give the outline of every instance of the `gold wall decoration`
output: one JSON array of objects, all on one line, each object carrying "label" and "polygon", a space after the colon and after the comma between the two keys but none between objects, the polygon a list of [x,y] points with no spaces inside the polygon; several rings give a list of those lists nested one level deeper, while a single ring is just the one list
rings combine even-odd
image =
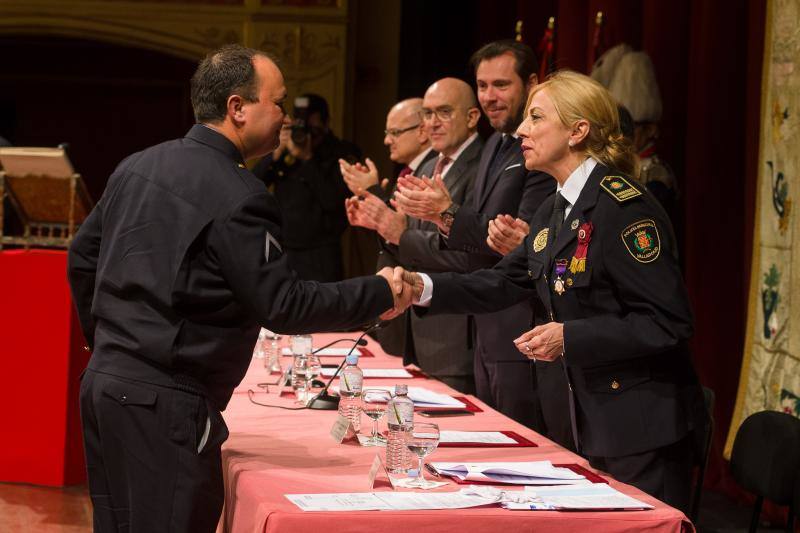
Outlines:
[{"label": "gold wall decoration", "polygon": [[190,60],[199,60],[209,51],[224,44],[234,42],[261,49],[276,57],[285,76],[290,99],[303,92],[317,92],[329,101],[331,112],[331,126],[337,134],[349,134],[343,130],[347,83],[348,4],[345,0],[184,0],[3,0],[0,4],[0,35],[50,35],[102,41],[122,45],[149,49]]}]

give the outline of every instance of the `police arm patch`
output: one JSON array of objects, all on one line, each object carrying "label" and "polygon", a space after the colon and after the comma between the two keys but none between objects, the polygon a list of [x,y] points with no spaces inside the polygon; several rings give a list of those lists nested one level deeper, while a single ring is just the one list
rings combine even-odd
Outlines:
[{"label": "police arm patch", "polygon": [[654,261],[659,257],[661,249],[660,236],[655,222],[651,219],[643,219],[628,226],[621,232],[621,238],[627,250],[632,257],[639,262],[644,263],[649,263]]},{"label": "police arm patch", "polygon": [[600,185],[602,188],[620,203],[630,200],[643,194],[637,189],[627,180],[621,176],[606,176],[601,180]]}]

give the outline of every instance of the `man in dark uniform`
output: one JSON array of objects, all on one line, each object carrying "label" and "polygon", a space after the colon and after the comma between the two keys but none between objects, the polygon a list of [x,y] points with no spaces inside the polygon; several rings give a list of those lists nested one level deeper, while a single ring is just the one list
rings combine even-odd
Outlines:
[{"label": "man in dark uniform", "polygon": [[[473,201],[460,206],[453,202],[447,191],[432,188],[420,192],[401,189],[397,197],[398,204],[409,214],[438,224],[443,237],[442,242],[449,249],[468,253],[479,268],[490,268],[503,256],[487,246],[487,229],[490,221],[500,213],[528,221],[556,186],[550,175],[525,169],[519,139],[515,132],[521,121],[528,92],[536,83],[537,62],[533,51],[525,44],[513,41],[497,41],[486,45],[473,54],[471,62],[475,70],[479,103],[495,131],[484,146],[477,173]],[[518,352],[512,340],[530,327],[533,301],[521,303],[494,313],[475,315],[476,335],[474,368],[477,397],[506,415],[544,434],[549,433],[541,416],[535,376],[536,365]]]},{"label": "man in dark uniform", "polygon": [[192,78],[192,101],[197,121],[185,138],[167,142],[128,157],[115,169],[99,202],[80,229],[69,251],[69,279],[85,337],[93,352],[81,384],[81,412],[95,532],[214,532],[224,500],[220,448],[228,433],[221,413],[246,371],[260,326],[289,334],[354,327],[374,319],[393,305],[393,292],[387,285],[390,273],[332,284],[300,281],[290,269],[280,243],[281,219],[275,200],[243,164],[245,160],[274,150],[285,115],[282,107],[286,92],[281,72],[269,58],[258,51],[232,45],[208,55]]}]

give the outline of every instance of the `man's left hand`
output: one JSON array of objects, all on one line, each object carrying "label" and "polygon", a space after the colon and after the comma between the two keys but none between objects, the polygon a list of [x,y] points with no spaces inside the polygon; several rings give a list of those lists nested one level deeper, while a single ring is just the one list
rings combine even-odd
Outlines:
[{"label": "man's left hand", "polygon": [[522,335],[513,341],[519,351],[529,359],[536,360],[553,361],[563,354],[564,345],[563,334],[563,323],[551,322],[536,327]]},{"label": "man's left hand", "polygon": [[446,210],[453,203],[450,194],[440,175],[429,180],[409,175],[398,179],[398,189],[395,195],[395,200],[400,208],[408,215],[438,224],[440,223],[440,214]]}]

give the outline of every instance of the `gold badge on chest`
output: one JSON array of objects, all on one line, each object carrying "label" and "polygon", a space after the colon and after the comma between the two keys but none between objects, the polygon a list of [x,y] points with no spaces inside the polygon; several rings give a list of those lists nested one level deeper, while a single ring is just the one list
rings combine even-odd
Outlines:
[{"label": "gold badge on chest", "polygon": [[541,252],[546,246],[549,229],[545,228],[538,232],[534,239],[533,244],[533,251],[536,253]]}]

